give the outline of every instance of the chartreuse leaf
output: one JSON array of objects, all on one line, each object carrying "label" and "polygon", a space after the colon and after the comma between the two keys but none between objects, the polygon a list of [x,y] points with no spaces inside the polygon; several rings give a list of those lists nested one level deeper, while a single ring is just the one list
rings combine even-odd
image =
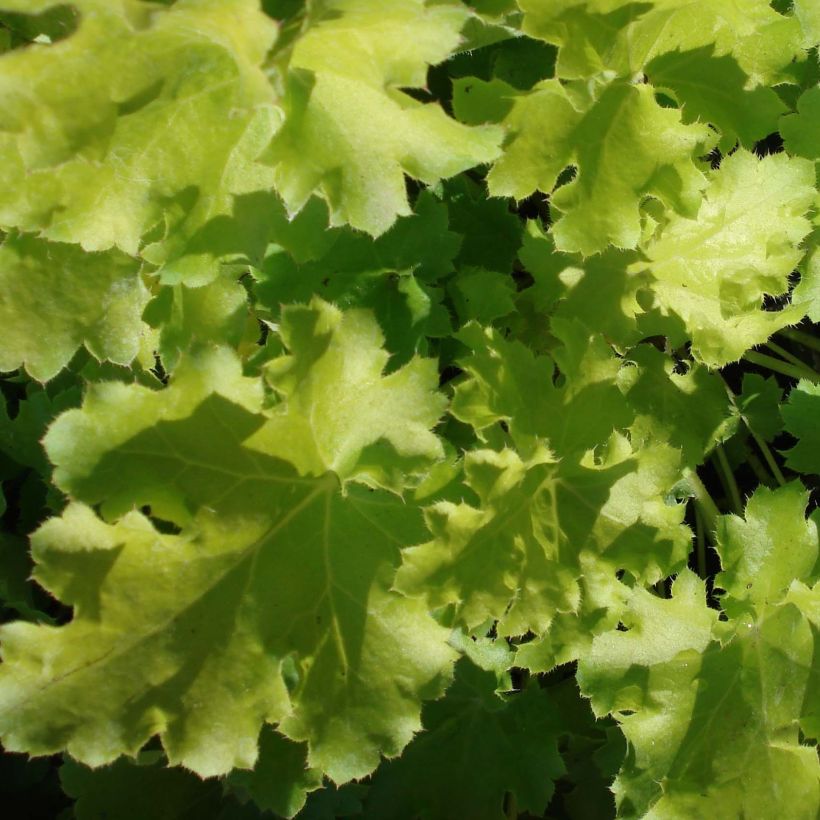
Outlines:
[{"label": "chartreuse leaf", "polygon": [[150,297],[139,276],[139,265],[120,252],[84,254],[79,248],[66,244],[49,242],[35,237],[9,235],[0,246],[0,324],[3,328],[3,342],[0,346],[0,371],[10,371],[22,366],[35,378],[45,381],[56,375],[69,361],[80,346],[84,345],[98,359],[107,359],[120,364],[129,364],[139,353],[148,328],[141,322],[141,313]]},{"label": "chartreuse leaf", "polygon": [[[617,626],[629,596],[629,587],[617,579],[615,570],[626,570],[627,578],[641,577],[650,584],[682,567],[690,544],[690,531],[681,525],[684,509],[682,505],[671,504],[664,499],[680,475],[679,454],[672,449],[658,444],[641,447],[634,456],[626,439],[614,435],[601,464],[601,469],[612,468],[629,463],[631,469],[615,481],[592,529],[591,536],[578,556],[580,603],[573,611],[557,610],[547,632],[521,648],[516,655],[516,663],[538,672],[549,672],[556,664],[569,663],[588,654],[594,636]],[[580,513],[581,508],[566,507],[556,510],[566,522]],[[569,525],[565,527],[570,546],[581,544]],[[583,492],[583,488],[577,485],[575,492]],[[587,506],[587,517],[593,511]]]},{"label": "chartreuse leaf", "polygon": [[171,372],[177,364],[182,353],[196,343],[224,343],[237,348],[246,329],[248,317],[247,293],[241,284],[231,277],[223,275],[204,285],[197,287],[187,287],[180,284],[162,287],[144,312],[143,319],[159,331],[158,351],[166,371]]},{"label": "chartreuse leaf", "polygon": [[668,52],[657,57],[646,66],[646,72],[651,83],[657,88],[672,92],[681,107],[684,122],[699,120],[711,123],[721,131],[723,138],[721,145],[731,149],[738,138],[744,146],[751,148],[756,141],[777,130],[778,119],[786,108],[772,88],[762,87],[747,90],[748,78],[732,57],[726,55],[718,57],[713,55],[711,46],[695,50]]},{"label": "chartreuse leaf", "polygon": [[730,515],[719,521],[719,552],[725,569],[717,581],[726,589],[725,602],[732,620],[719,624],[716,612],[706,606],[704,584],[686,569],[674,581],[671,600],[660,599],[637,587],[622,621],[627,631],[614,631],[594,638],[591,652],[579,664],[579,680],[597,715],[612,711],[620,724],[631,748],[613,787],[621,816],[684,817],[709,813],[719,817],[764,816],[815,817],[820,806],[820,767],[815,750],[798,742],[798,723],[805,710],[813,710],[809,687],[809,671],[815,651],[811,625],[817,614],[812,594],[802,582],[811,583],[817,555],[817,527],[803,518],[807,495],[798,484],[771,491],[760,488],[749,502],[745,521]]},{"label": "chartreuse leaf", "polygon": [[678,110],[660,107],[651,87],[618,80],[603,87],[593,101],[582,103],[572,97],[565,86],[554,80],[545,80],[528,93],[517,98],[504,123],[513,136],[487,177],[491,195],[524,198],[537,189],[548,193],[554,190],[562,171],[571,165],[578,169],[574,180],[556,189],[550,201],[561,214],[552,228],[558,250],[589,254],[601,251],[610,243],[622,248],[635,248],[641,234],[640,203],[646,196],[655,196],[672,209],[688,216],[696,215],[705,179],[692,160],[694,156],[705,151],[714,139],[705,124],[683,125]]},{"label": "chartreuse leaf", "polygon": [[730,615],[744,611],[750,605],[760,613],[768,604],[780,601],[793,580],[810,580],[818,557],[818,529],[816,523],[803,517],[809,495],[800,482],[796,481],[776,490],[760,487],[747,502],[744,519],[733,515],[721,516],[717,530],[718,546],[723,571],[716,577],[715,584],[726,592],[722,604]]},{"label": "chartreuse leaf", "polygon": [[[136,385],[94,384],[83,407],[61,416],[47,436],[47,450],[57,466],[56,480],[74,499],[61,517],[45,522],[32,539],[37,581],[74,609],[74,619],[60,629],[16,623],[3,627],[5,665],[0,682],[0,728],[6,747],[41,754],[66,749],[80,761],[96,766],[137,750],[154,734],[160,734],[169,759],[206,776],[255,765],[259,730],[268,721],[293,740],[309,742],[308,764],[338,781],[364,776],[378,764],[379,754],[397,755],[419,727],[420,699],[440,694],[454,653],[446,644],[448,631],[432,620],[423,604],[403,597],[390,589],[401,546],[423,539],[419,509],[395,496],[349,485],[343,495],[339,484],[360,469],[355,455],[382,436],[397,447],[396,464],[408,448],[416,460],[431,449],[429,434],[417,428],[412,399],[391,404],[404,389],[424,388],[422,375],[412,371],[385,385],[371,363],[379,354],[364,346],[358,364],[345,360],[347,372],[369,373],[401,436],[384,427],[375,409],[326,402],[320,384],[323,346],[332,351],[350,329],[332,309],[297,309],[288,338],[294,350],[275,375],[284,400],[268,414],[261,410],[261,383],[242,376],[238,361],[227,351],[204,352],[181,363],[169,388],[154,392]],[[324,413],[322,428],[335,426],[341,437],[326,451],[321,434],[312,440],[315,477],[257,446],[256,442],[304,441]],[[169,534],[132,509],[145,506],[180,532]],[[353,328],[373,340],[376,332],[364,316],[352,316]],[[114,519],[103,522],[86,504],[99,504]],[[307,364],[314,376],[309,387],[299,382]],[[321,457],[331,458],[339,474],[327,472]],[[355,426],[370,428],[370,439]]]},{"label": "chartreuse leaf", "polygon": [[513,795],[519,811],[527,811],[536,816],[543,813],[553,792],[553,781],[565,770],[557,750],[557,739],[562,727],[561,717],[550,700],[550,692],[534,683],[525,690],[504,696],[497,693],[495,675],[472,664],[466,657],[457,666],[455,680],[443,699],[426,705],[423,719],[425,731],[417,736],[399,759],[385,763],[374,776],[364,815],[375,820],[398,820],[411,817],[421,820],[449,820],[460,815],[476,820],[505,820],[504,799],[507,794]]},{"label": "chartreuse leaf", "polygon": [[702,206],[695,219],[670,213],[669,221],[645,247],[647,261],[634,263],[634,270],[647,269],[655,279],[651,288],[662,311],[677,314],[683,321],[690,336],[694,355],[709,366],[719,366],[738,359],[749,347],[766,341],[774,332],[801,319],[805,309],[801,304],[788,305],[779,311],[762,311],[763,296],[787,294],[790,274],[803,255],[800,244],[811,228],[806,214],[815,198],[813,166],[805,160],[780,154],[758,160],[753,154],[740,150],[725,159],[712,178]]},{"label": "chartreuse leaf", "polygon": [[[820,653],[815,650],[809,675],[809,679],[800,720],[801,729],[806,737],[815,740],[815,745],[820,735]],[[820,582],[815,581],[812,587],[796,580],[790,587],[787,596],[787,601],[793,603],[805,615],[812,629],[815,647],[820,646]],[[817,514],[812,516],[817,524]]]},{"label": "chartreuse leaf", "polygon": [[307,306],[291,306],[283,312],[280,334],[290,353],[266,365],[267,380],[283,399],[255,441],[267,453],[290,461],[302,472],[318,475],[330,469],[343,479],[356,478],[397,490],[417,466],[428,468],[430,461],[444,457],[441,441],[430,431],[445,409],[445,399],[437,390],[437,368],[434,360],[416,358],[389,375],[382,374],[390,356],[382,347],[383,336],[371,313],[359,309],[343,312],[316,298]]},{"label": "chartreuse leaf", "polygon": [[559,49],[556,72],[559,77],[573,79],[591,76],[605,70],[629,77],[637,73],[654,57],[670,52],[690,50],[713,45],[717,55],[731,54],[756,84],[772,81],[793,58],[800,55],[806,41],[800,19],[779,14],[767,3],[755,0],[567,0],[559,4],[546,0],[518,0],[525,15],[523,29],[525,33],[557,45]]},{"label": "chartreuse leaf", "polygon": [[807,49],[817,46],[820,42],[820,8],[810,0],[794,0],[793,5],[793,12],[801,24],[805,35],[804,46]]},{"label": "chartreuse leaf", "polygon": [[820,474],[820,431],[818,427],[818,413],[820,413],[820,386],[802,379],[790,392],[787,403],[780,407],[787,431],[797,438],[797,443],[786,452],[786,464],[790,469],[809,474]]},{"label": "chartreuse leaf", "polygon": [[[470,424],[480,433],[488,427],[502,421],[506,423],[517,446],[524,451],[539,439],[547,439],[552,450],[561,455],[584,451],[606,440],[614,428],[627,426],[632,417],[615,382],[620,364],[600,337],[588,331],[579,323],[553,323],[557,335],[565,341],[554,353],[555,361],[547,356],[535,356],[529,348],[517,341],[507,341],[496,331],[472,323],[463,328],[456,337],[470,348],[471,355],[460,360],[460,365],[470,377],[456,386],[451,412],[460,420]],[[560,387],[555,386],[556,361],[564,382]],[[603,405],[608,412],[599,412]]]},{"label": "chartreuse leaf", "polygon": [[346,222],[375,236],[387,230],[399,215],[410,214],[403,174],[430,184],[496,158],[502,132],[494,126],[470,128],[448,117],[438,105],[420,103],[400,89],[424,87],[427,67],[447,58],[459,45],[459,33],[469,14],[463,5],[449,3],[426,6],[422,0],[333,0],[326,4],[328,14],[299,38],[290,57],[285,103],[286,121],[266,155],[273,167],[276,186],[291,213],[299,211],[315,191],[327,201],[333,226]]},{"label": "chartreuse leaf", "polygon": [[633,272],[628,266],[638,258],[637,253],[611,248],[600,254],[582,260],[576,255],[556,252],[552,235],[544,231],[535,220],[530,220],[518,258],[534,279],[533,285],[519,294],[519,311],[528,309],[534,311],[533,324],[543,325],[542,313],[549,313],[566,320],[577,321],[598,332],[609,342],[622,350],[634,344],[646,335],[639,327],[638,319],[644,312],[638,300],[639,293],[646,288],[650,280],[647,272]]},{"label": "chartreuse leaf", "polygon": [[[41,231],[49,240],[78,243],[86,250],[103,250],[115,246],[134,255],[147,231],[156,228],[161,240],[146,253],[154,263],[168,262],[184,253],[188,238],[209,220],[231,212],[234,195],[271,187],[271,172],[255,162],[279,123],[273,90],[260,67],[277,29],[252,0],[194,0],[165,7],[126,0],[77,0],[80,22],[76,32],[55,45],[38,45],[4,54],[0,66],[0,168],[0,224]],[[200,273],[195,258],[185,263],[192,273]],[[28,2],[21,10],[35,11]],[[20,7],[5,0],[4,7]]]},{"label": "chartreuse leaf", "polygon": [[683,507],[665,505],[658,497],[675,482],[677,463],[674,453],[665,448],[648,449],[636,458],[625,440],[615,436],[606,458],[599,465],[591,458],[557,461],[543,446],[525,461],[513,451],[474,450],[465,455],[466,482],[477,494],[481,506],[440,502],[427,509],[427,524],[434,537],[428,542],[406,550],[396,580],[397,588],[408,594],[425,596],[433,606],[456,603],[460,620],[471,630],[490,618],[498,620],[498,635],[544,634],[558,613],[582,614],[582,574],[601,584],[595,576],[625,568],[636,576],[656,580],[682,561],[688,547],[688,531],[680,525]]}]

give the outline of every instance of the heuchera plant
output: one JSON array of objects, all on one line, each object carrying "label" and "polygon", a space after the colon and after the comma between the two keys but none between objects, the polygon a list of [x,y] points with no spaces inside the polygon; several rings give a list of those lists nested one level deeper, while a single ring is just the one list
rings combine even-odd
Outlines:
[{"label": "heuchera plant", "polygon": [[820,811],[820,604],[817,495],[820,466],[820,257],[817,168],[820,157],[820,0],[163,0],[0,0],[0,592],[5,624],[0,631],[0,772],[34,816],[93,818],[348,818],[412,820],[626,817],[814,820]]}]

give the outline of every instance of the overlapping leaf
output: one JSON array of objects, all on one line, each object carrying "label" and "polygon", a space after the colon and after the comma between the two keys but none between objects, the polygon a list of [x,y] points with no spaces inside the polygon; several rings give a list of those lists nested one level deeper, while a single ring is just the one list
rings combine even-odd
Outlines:
[{"label": "overlapping leaf", "polygon": [[780,408],[787,430],[797,438],[797,443],[786,452],[786,462],[789,467],[800,472],[817,474],[820,470],[820,432],[817,424],[818,414],[820,410],[820,386],[804,380],[798,383],[789,394],[788,402]]},{"label": "overlapping leaf", "polygon": [[651,583],[680,563],[687,548],[687,531],[680,526],[682,509],[656,500],[675,480],[677,463],[673,452],[660,448],[634,456],[625,440],[615,437],[607,457],[598,465],[593,459],[557,461],[543,446],[524,462],[514,451],[474,450],[465,456],[466,481],[479,498],[480,506],[439,502],[425,513],[434,539],[406,551],[395,584],[405,593],[424,596],[433,606],[457,602],[461,620],[471,629],[489,619],[498,619],[498,634],[545,633],[558,613],[581,613],[583,577],[625,569]]},{"label": "overlapping leaf", "polygon": [[719,624],[716,612],[706,606],[704,584],[686,569],[676,580],[670,601],[636,588],[624,622],[627,631],[614,631],[594,639],[591,654],[580,662],[579,678],[597,713],[614,712],[632,748],[613,787],[623,816],[696,816],[710,810],[723,817],[787,814],[798,819],[814,817],[820,805],[820,769],[815,750],[800,743],[797,725],[805,709],[813,710],[808,673],[815,652],[810,621],[816,618],[811,592],[802,582],[811,583],[818,550],[816,525],[803,519],[806,496],[799,486],[791,485],[774,492],[761,490],[750,500],[745,521],[731,516],[721,521],[719,550],[726,571],[717,580],[726,590],[725,602],[736,619]]},{"label": "overlapping leaf", "polygon": [[678,50],[682,51],[713,45],[718,55],[732,54],[755,83],[771,81],[796,56],[800,55],[806,41],[802,23],[812,14],[800,3],[796,17],[778,14],[769,4],[760,0],[648,0],[641,2],[626,0],[572,0],[558,4],[545,0],[518,0],[525,15],[523,28],[526,33],[560,46],[557,68],[558,76],[572,79],[594,75],[606,69],[627,77],[639,73],[652,57]]},{"label": "overlapping leaf", "polygon": [[[194,0],[164,8],[130,0],[79,0],[80,25],[75,33],[55,44],[38,44],[3,55],[0,62],[0,153],[1,161],[0,225],[41,231],[50,240],[77,243],[87,250],[103,250],[115,246],[130,254],[136,253],[148,231],[154,231],[154,243],[145,255],[157,263],[169,262],[185,253],[186,243],[198,228],[217,216],[231,213],[234,195],[270,187],[273,176],[255,161],[276,130],[278,119],[273,91],[260,67],[277,29],[252,0]],[[178,271],[202,274],[195,256]],[[34,11],[26,2],[21,10]]]},{"label": "overlapping leaf", "polygon": [[[403,598],[390,589],[399,546],[421,540],[419,510],[395,497],[350,486],[343,496],[338,481],[356,473],[356,454],[383,435],[397,446],[399,460],[415,434],[422,442],[414,457],[429,450],[428,434],[410,416],[412,401],[394,407],[390,421],[402,431],[401,438],[353,405],[321,405],[334,383],[321,390],[315,356],[343,341],[348,326],[334,327],[340,316],[305,309],[294,319],[291,354],[278,368],[277,385],[285,397],[278,421],[261,412],[261,383],[242,377],[236,359],[225,351],[201,354],[179,368],[173,385],[162,391],[111,383],[94,387],[82,409],[65,414],[48,434],[48,450],[58,466],[57,482],[76,499],[60,518],[49,520],[33,538],[37,580],[76,611],[72,622],[57,629],[17,623],[3,627],[5,665],[0,690],[0,722],[6,746],[40,754],[66,748],[78,759],[96,766],[137,750],[152,734],[160,734],[170,759],[207,776],[255,764],[260,726],[275,721],[289,738],[309,741],[309,763],[339,781],[362,776],[377,765],[379,753],[397,754],[417,729],[421,698],[436,695],[447,676],[452,653],[445,643],[447,632],[429,617],[423,603]],[[333,462],[338,478],[320,460],[313,478],[253,442],[300,441],[323,412],[325,428],[337,424],[334,450],[325,452],[319,436],[313,451]],[[358,368],[376,379],[384,412],[407,378],[425,391],[424,374],[412,371],[385,385],[378,382],[379,348],[363,347]],[[132,509],[144,506],[182,530],[173,535]],[[109,516],[126,515],[109,524],[85,505],[100,502]],[[308,363],[313,375],[309,389],[299,384]],[[353,324],[368,332],[367,321],[353,317]],[[310,340],[316,325],[326,335]]]},{"label": "overlapping leaf", "polygon": [[800,244],[812,227],[806,215],[815,197],[813,165],[801,159],[776,154],[759,160],[742,149],[724,160],[719,171],[715,172],[701,208],[694,219],[673,214],[645,249],[647,263],[635,262],[634,269],[648,269],[654,277],[653,291],[660,307],[667,313],[674,312],[684,321],[695,356],[710,366],[720,366],[737,359],[750,347],[764,342],[778,329],[801,320],[806,308],[800,304],[788,305],[779,311],[763,311],[764,295],[781,296],[789,291],[789,276],[803,255]]},{"label": "overlapping leaf", "polygon": [[713,138],[705,124],[682,124],[678,110],[660,107],[651,87],[618,80],[605,86],[592,101],[580,100],[556,80],[545,80],[526,95],[517,98],[504,123],[513,135],[501,159],[496,162],[487,178],[491,194],[524,198],[536,190],[552,192],[563,170],[571,165],[577,167],[576,178],[554,191],[551,201],[562,214],[553,228],[557,249],[588,254],[604,250],[609,242],[621,248],[634,248],[640,237],[640,203],[647,196],[657,197],[667,206],[690,217],[696,214],[705,180],[693,161],[695,154],[705,153]]},{"label": "overlapping leaf", "polygon": [[[613,429],[627,426],[631,418],[628,408],[615,383],[620,364],[599,336],[586,330],[580,323],[562,323],[554,321],[553,330],[565,343],[554,351],[555,361],[547,356],[536,356],[524,345],[516,341],[506,341],[494,330],[484,330],[474,323],[463,328],[457,336],[471,350],[471,355],[461,360],[461,364],[470,377],[456,386],[452,411],[457,418],[472,425],[480,432],[499,422],[506,423],[517,446],[524,451],[540,439],[546,439],[551,449],[561,455],[582,452],[606,441]],[[559,387],[555,385],[556,363],[564,383]],[[599,412],[602,405],[608,409],[606,413]]]},{"label": "overlapping leaf", "polygon": [[525,691],[506,696],[497,695],[495,676],[464,659],[457,667],[456,679],[443,700],[432,703],[424,710],[425,731],[416,738],[399,760],[387,763],[374,779],[364,817],[385,820],[413,817],[422,820],[447,820],[462,813],[474,820],[502,820],[507,816],[503,809],[505,794],[513,794],[519,810],[542,814],[553,791],[553,781],[564,770],[556,745],[561,726],[560,716],[550,701],[550,692],[534,685]]},{"label": "overlapping leaf", "polygon": [[377,236],[389,228],[398,216],[410,214],[404,182],[404,173],[429,184],[495,158],[502,133],[495,127],[469,128],[446,116],[438,105],[420,103],[401,89],[423,87],[427,66],[444,60],[455,50],[468,12],[459,4],[438,4],[427,7],[422,0],[334,0],[326,4],[328,14],[297,41],[290,58],[285,105],[286,123],[273,142],[267,155],[273,166],[275,182],[291,212],[299,211],[315,191],[328,201],[332,225],[346,223]]},{"label": "overlapping leaf", "polygon": [[148,293],[139,276],[139,267],[132,259],[116,251],[88,254],[71,245],[51,242],[25,235],[7,237],[0,247],[0,324],[3,328],[3,342],[0,348],[0,371],[10,371],[22,366],[35,378],[45,381],[56,375],[71,359],[78,347],[84,344],[95,357],[126,365],[135,359],[143,346],[148,329],[141,320],[142,311],[148,300]]}]

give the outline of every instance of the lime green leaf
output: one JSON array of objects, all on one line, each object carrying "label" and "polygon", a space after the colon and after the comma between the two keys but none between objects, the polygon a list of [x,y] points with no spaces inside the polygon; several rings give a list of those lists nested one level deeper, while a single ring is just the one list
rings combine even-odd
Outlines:
[{"label": "lime green leaf", "polygon": [[798,439],[797,443],[786,452],[786,464],[790,469],[809,474],[820,474],[820,433],[817,422],[820,405],[820,386],[802,379],[790,392],[787,403],[782,406],[781,410],[787,431]]},{"label": "lime green leaf", "polygon": [[[808,689],[804,700],[802,713],[800,719],[801,727],[805,735],[816,740],[820,737],[820,652],[815,650],[809,677]],[[820,646],[820,580],[814,583],[812,588],[801,582],[795,581],[790,588],[787,597],[787,601],[796,605],[806,617],[812,629],[815,647]]]},{"label": "lime green leaf", "polygon": [[239,282],[228,276],[222,276],[207,284],[199,287],[189,287],[178,285],[162,287],[142,315],[146,322],[160,331],[159,351],[164,369],[169,373],[176,367],[182,353],[189,349],[193,343],[222,343],[236,347],[241,340],[248,316],[246,291]]},{"label": "lime green leaf", "polygon": [[527,224],[527,232],[518,258],[535,280],[532,287],[523,291],[519,297],[519,310],[524,305],[531,306],[535,313],[533,323],[543,324],[542,314],[549,311],[566,320],[576,320],[601,333],[609,343],[624,349],[639,341],[645,335],[639,328],[637,319],[644,312],[637,298],[640,291],[646,288],[649,282],[648,274],[632,272],[628,266],[637,258],[636,252],[626,252],[610,248],[601,254],[583,259],[575,255],[556,252],[551,234],[544,232],[534,219]]},{"label": "lime green leaf", "polygon": [[514,795],[518,810],[541,816],[553,792],[553,782],[564,770],[556,745],[562,720],[550,701],[550,692],[534,684],[522,692],[501,696],[497,694],[495,676],[463,659],[457,667],[455,681],[442,700],[429,704],[424,711],[425,730],[408,747],[400,759],[386,763],[374,776],[364,817],[385,820],[413,817],[422,820],[448,820],[459,815],[477,820],[505,820],[504,799],[507,794]]},{"label": "lime green leaf", "polygon": [[475,77],[458,78],[453,84],[453,98],[452,102],[454,114],[460,121],[470,125],[479,125],[485,123],[502,121],[509,112],[513,104],[512,100],[516,95],[516,89],[508,83],[497,79],[485,81]]},{"label": "lime green leaf", "polygon": [[[143,452],[131,454],[125,446],[129,440],[156,436],[150,432],[160,422],[180,422],[190,417],[206,397],[235,417],[236,434],[248,435],[265,421],[259,417],[263,392],[259,380],[243,378],[238,359],[224,348],[189,357],[187,365],[176,372],[170,390],[159,391],[136,385],[108,382],[89,385],[83,407],[65,412],[49,430],[44,442],[50,459],[55,464],[54,483],[69,495],[96,504],[104,501],[106,515],[118,517],[132,508],[131,494],[151,491],[156,514],[169,520],[184,518],[188,510],[178,504],[179,493],[172,487],[156,481],[165,460],[174,455],[159,443]],[[215,460],[223,443],[220,437],[210,441],[206,426],[199,442],[191,441],[189,457],[196,462],[195,450],[209,447]],[[154,464],[149,454],[154,451]],[[192,490],[197,485],[189,480]]]},{"label": "lime green leaf", "polygon": [[427,8],[421,0],[391,0],[387,3],[356,0],[334,0],[329,5],[335,16],[325,18],[298,38],[290,58],[285,105],[287,120],[266,155],[272,164],[277,187],[291,213],[299,211],[315,191],[328,201],[332,225],[348,223],[375,236],[387,230],[399,215],[409,215],[404,173],[429,185],[478,164],[489,162],[497,156],[501,133],[496,127],[469,128],[446,116],[440,106],[420,103],[400,89],[425,86],[426,67],[446,59],[458,46],[459,33],[468,16],[463,5],[439,4]]},{"label": "lime green leaf", "polygon": [[718,549],[723,570],[716,578],[715,585],[727,592],[723,604],[729,615],[742,610],[746,603],[761,611],[767,603],[775,603],[783,599],[793,579],[805,580],[810,577],[818,557],[818,525],[804,517],[809,495],[800,482],[796,481],[775,490],[760,486],[746,504],[745,519],[733,515],[721,516],[717,527]]},{"label": "lime green leaf", "polygon": [[438,378],[435,360],[415,358],[395,372],[383,375],[390,355],[382,348],[383,336],[371,313],[361,310],[341,311],[316,298],[307,306],[290,306],[283,311],[280,334],[290,353],[267,364],[266,377],[282,399],[255,444],[269,454],[287,459],[305,473],[320,474],[330,469],[343,479],[356,478],[396,489],[413,471],[423,469],[444,455],[440,441],[430,430],[444,412],[446,401],[437,390]]},{"label": "lime green leaf", "polygon": [[714,45],[716,55],[731,54],[755,83],[772,81],[800,53],[806,39],[799,20],[776,13],[769,4],[758,0],[649,0],[637,3],[632,0],[567,0],[559,4],[546,0],[518,0],[525,15],[523,32],[560,46],[556,73],[563,78],[585,77],[607,70],[628,77],[640,72],[653,57],[677,50],[681,51]]},{"label": "lime green leaf", "polygon": [[76,33],[54,45],[39,45],[5,54],[0,63],[0,97],[3,113],[0,125],[0,224],[41,231],[50,240],[81,244],[87,250],[103,250],[115,246],[135,255],[146,232],[157,227],[161,240],[149,253],[152,262],[163,263],[183,254],[189,237],[209,220],[232,211],[233,196],[271,186],[271,172],[255,162],[279,123],[273,91],[260,66],[277,30],[252,0],[193,0],[165,8],[124,0],[78,0],[81,22]]},{"label": "lime green leaf", "polygon": [[738,138],[744,146],[751,147],[758,140],[777,130],[779,117],[786,108],[771,88],[761,87],[747,90],[748,78],[731,56],[714,57],[711,46],[695,50],[666,53],[652,60],[646,67],[646,72],[654,87],[672,92],[680,105],[685,123],[698,120],[711,123],[721,131],[724,145],[730,149]]},{"label": "lime green leaf", "polygon": [[789,275],[804,254],[799,245],[811,228],[805,215],[815,198],[813,166],[805,160],[778,154],[759,160],[742,149],[724,160],[719,171],[715,172],[696,219],[672,214],[669,221],[646,247],[647,263],[635,263],[634,269],[648,269],[656,279],[652,287],[659,306],[667,313],[674,312],[685,322],[695,356],[710,366],[719,366],[738,359],[749,347],[766,341],[774,332],[801,319],[805,309],[797,304],[776,312],[761,310],[764,294],[779,296],[789,291]]},{"label": "lime green leaf", "polygon": [[[615,577],[610,566],[602,562],[592,553],[582,553],[579,557],[581,575],[579,579],[580,603],[577,611],[556,613],[546,633],[522,645],[516,653],[515,664],[536,673],[548,673],[558,665],[571,663],[588,654],[595,636],[613,629],[617,626],[629,600],[630,588]],[[679,552],[682,557],[684,547]]]},{"label": "lime green leaf", "polygon": [[640,237],[640,204],[644,197],[652,195],[682,214],[695,215],[705,181],[692,156],[705,152],[712,139],[705,124],[682,125],[678,110],[661,108],[649,86],[617,81],[606,86],[595,101],[579,110],[565,87],[555,80],[546,80],[528,94],[518,97],[504,123],[514,136],[488,176],[491,195],[524,198],[536,190],[552,192],[562,171],[569,165],[577,167],[577,177],[556,190],[551,201],[562,214],[553,227],[557,249],[591,254],[603,250],[610,242],[620,248],[634,248]]},{"label": "lime green leaf", "polygon": [[815,750],[799,743],[797,722],[801,714],[813,650],[811,632],[804,615],[797,605],[765,606],[754,618],[725,624],[723,644],[712,637],[718,630],[716,612],[706,607],[704,584],[686,569],[674,582],[672,600],[663,600],[636,588],[630,612],[622,618],[627,631],[615,631],[596,637],[590,654],[580,662],[579,675],[582,691],[591,697],[595,713],[614,712],[631,747],[613,788],[621,815],[648,817],[694,817],[716,812],[717,817],[766,816],[814,817],[820,805],[820,767]]},{"label": "lime green leaf", "polygon": [[[0,728],[6,747],[42,754],[64,749],[83,762],[99,766],[124,753],[134,754],[154,733],[161,736],[170,760],[206,776],[254,766],[261,724],[275,722],[286,736],[309,744],[308,763],[339,781],[364,776],[378,764],[379,754],[397,755],[419,726],[420,698],[436,696],[447,678],[452,652],[446,645],[448,631],[434,622],[420,602],[405,599],[390,589],[401,545],[419,542],[423,534],[419,510],[391,495],[350,487],[343,496],[335,476],[303,477],[290,465],[253,448],[251,438],[268,420],[259,410],[260,385],[241,376],[237,361],[225,353],[205,355],[179,367],[171,386],[161,392],[117,384],[95,385],[83,409],[66,413],[48,433],[48,450],[59,466],[59,481],[76,499],[60,518],[48,520],[32,539],[37,581],[74,608],[74,620],[59,629],[15,623],[3,627],[4,659],[0,681]],[[100,501],[109,514],[148,505],[157,517],[182,529],[168,535],[141,514],[130,511],[112,525],[100,520],[86,504]]]},{"label": "lime green leaf", "polygon": [[120,364],[129,364],[139,353],[146,327],[141,320],[142,311],[148,300],[148,294],[138,275],[138,264],[119,252],[85,254],[78,248],[27,236],[8,236],[0,247],[0,324],[3,328],[3,344],[0,350],[0,370],[8,371],[24,366],[31,375],[42,381],[51,380],[67,363],[82,344],[98,359],[107,359]]},{"label": "lime green leaf", "polygon": [[[554,322],[555,332],[565,343],[553,353],[554,358],[533,355],[532,351],[518,341],[507,341],[496,331],[470,323],[456,337],[470,349],[471,355],[458,362],[470,377],[456,386],[451,413],[460,420],[470,424],[479,432],[501,421],[506,423],[517,446],[523,450],[532,445],[535,439],[547,439],[552,450],[562,455],[585,450],[604,442],[614,428],[627,426],[632,417],[615,383],[620,364],[599,336],[586,330],[582,325]],[[556,361],[564,382],[560,388],[555,386]],[[604,414],[599,411],[602,406],[608,408]]]},{"label": "lime green leaf", "polygon": [[456,602],[462,622],[471,630],[488,619],[498,619],[498,635],[544,633],[558,612],[577,613],[582,600],[579,578],[596,562],[613,576],[618,568],[628,568],[636,576],[658,579],[668,568],[681,563],[688,546],[687,530],[680,527],[682,508],[655,502],[660,485],[675,483],[675,462],[668,452],[647,451],[638,463],[624,441],[618,440],[604,463],[556,461],[543,448],[525,462],[513,451],[474,450],[465,456],[466,481],[480,499],[480,508],[464,503],[439,502],[427,510],[427,521],[433,540],[405,551],[395,586],[408,594],[424,595],[434,607]]},{"label": "lime green leaf", "polygon": [[664,600],[637,586],[632,592],[628,609],[624,616],[624,630],[614,630],[594,638],[591,653],[580,663],[579,676],[582,692],[591,698],[594,712],[599,715],[612,711],[619,712],[629,708],[629,702],[643,703],[643,693],[631,686],[646,677],[641,669],[674,662],[683,652],[682,665],[691,653],[702,653],[711,642],[713,625],[717,622],[717,612],[706,607],[704,584],[692,573],[685,568],[674,582],[671,599]]},{"label": "lime green leaf", "polygon": [[804,47],[810,49],[820,44],[820,8],[810,0],[793,0],[792,8],[794,13],[801,25],[805,34]]}]

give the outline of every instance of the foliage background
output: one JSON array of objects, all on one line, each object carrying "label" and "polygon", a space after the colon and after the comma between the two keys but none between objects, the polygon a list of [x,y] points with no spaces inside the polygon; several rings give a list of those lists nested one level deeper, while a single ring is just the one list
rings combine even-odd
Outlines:
[{"label": "foliage background", "polygon": [[808,817],[820,812],[817,487],[820,336],[817,163],[820,158],[820,4],[755,0],[517,0],[310,0],[74,0],[0,1],[0,468],[2,645],[0,790],[14,817],[381,818]]}]

